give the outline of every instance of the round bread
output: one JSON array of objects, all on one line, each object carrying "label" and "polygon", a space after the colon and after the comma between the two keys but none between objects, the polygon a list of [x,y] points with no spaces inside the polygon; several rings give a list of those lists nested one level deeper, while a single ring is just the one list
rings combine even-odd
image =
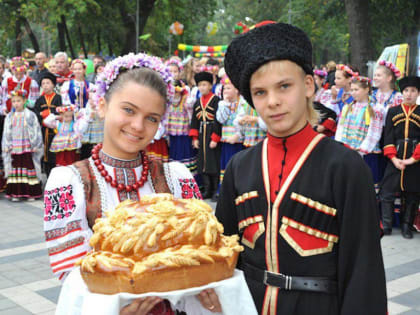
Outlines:
[{"label": "round bread", "polygon": [[90,291],[94,293],[109,294],[124,292],[139,294],[149,292],[163,292],[200,286],[232,277],[238,256],[243,247],[238,244],[238,235],[223,236],[223,227],[212,213],[211,207],[203,201],[195,199],[177,199],[169,194],[157,194],[143,197],[140,202],[126,201],[117,206],[115,210],[104,218],[97,219],[93,228],[94,233],[90,241],[93,250],[78,262],[81,274]]}]

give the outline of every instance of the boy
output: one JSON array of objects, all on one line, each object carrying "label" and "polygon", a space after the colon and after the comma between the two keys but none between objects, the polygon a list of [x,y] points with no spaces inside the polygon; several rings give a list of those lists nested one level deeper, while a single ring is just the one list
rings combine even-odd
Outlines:
[{"label": "boy", "polygon": [[43,92],[41,96],[36,100],[34,109],[32,110],[37,114],[38,120],[42,127],[42,131],[44,142],[44,148],[43,169],[48,178],[52,168],[56,166],[55,158],[55,154],[49,150],[52,140],[55,135],[54,129],[47,128],[42,122],[49,114],[57,114],[56,108],[62,105],[61,95],[55,93],[54,91],[56,84],[56,76],[50,72],[46,72],[41,76],[40,81],[41,87]]},{"label": "boy", "polygon": [[[268,137],[262,142],[251,148],[236,154],[227,166],[215,214],[224,226],[225,234],[239,234],[245,249],[241,254],[238,267],[244,271],[246,279],[260,314],[387,314],[384,269],[380,244],[379,220],[372,177],[368,168],[357,153],[313,130],[309,122],[317,119],[310,102],[315,90],[312,72],[312,46],[306,34],[292,25],[272,22],[262,22],[254,29],[234,39],[228,48],[225,60],[226,73],[250,105],[254,107],[267,125]],[[202,304],[209,309],[216,309],[214,292],[200,294]]]},{"label": "boy", "polygon": [[390,159],[387,166],[383,180],[380,194],[383,218],[384,234],[388,235],[392,233],[392,218],[394,207],[395,193],[400,190],[402,194],[401,233],[403,237],[409,239],[414,238],[411,229],[419,207],[420,193],[420,186],[418,182],[420,175],[420,165],[418,161],[420,157],[420,107],[416,105],[416,101],[419,95],[420,85],[420,77],[404,77],[398,82],[403,95],[403,101],[402,105],[390,108],[387,115],[384,134],[384,155]]},{"label": "boy", "polygon": [[220,147],[218,143],[221,137],[221,125],[215,118],[218,107],[219,98],[211,92],[212,88],[213,77],[211,73],[205,72],[201,72],[193,76],[196,82],[201,95],[200,99],[196,101],[194,105],[189,136],[193,137],[193,147],[198,150],[198,162],[197,168],[202,177],[203,185],[203,199],[212,198],[214,201],[217,197],[218,180],[220,169]]}]

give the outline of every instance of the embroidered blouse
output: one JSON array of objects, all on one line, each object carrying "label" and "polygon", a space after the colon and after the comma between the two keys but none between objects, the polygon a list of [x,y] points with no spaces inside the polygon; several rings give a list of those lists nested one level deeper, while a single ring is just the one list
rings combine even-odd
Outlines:
[{"label": "embroidered blouse", "polygon": [[[235,126],[239,129],[243,138],[243,146],[248,147],[253,146],[265,138],[267,129],[265,124],[262,119],[258,115],[255,109],[252,108],[248,103],[244,102],[241,107],[239,106],[238,112],[236,117],[233,122]],[[252,123],[240,124],[239,122],[245,115],[256,117],[258,117],[258,122]]]},{"label": "embroidered blouse", "polygon": [[222,125],[222,136],[221,141],[226,142],[228,138],[236,135],[240,136],[238,142],[242,142],[241,141],[242,136],[238,127],[234,125],[234,121],[238,113],[238,110],[241,105],[242,107],[245,101],[242,97],[237,101],[233,102],[229,102],[224,100],[219,101],[218,109],[216,113],[216,118]]},{"label": "embroidered blouse", "polygon": [[166,113],[166,117],[164,119],[164,124],[166,131],[167,135],[174,136],[178,136],[182,135],[187,136],[189,132],[190,124],[190,118],[192,114],[192,107],[194,103],[187,102],[188,97],[188,93],[184,93],[179,99],[174,99],[174,101],[169,107]]},{"label": "embroidered blouse", "polygon": [[66,105],[72,104],[76,105],[80,109],[85,108],[88,102],[89,96],[89,84],[86,80],[84,81],[79,81],[72,79],[73,80],[63,82],[60,93],[62,97],[62,103]]}]

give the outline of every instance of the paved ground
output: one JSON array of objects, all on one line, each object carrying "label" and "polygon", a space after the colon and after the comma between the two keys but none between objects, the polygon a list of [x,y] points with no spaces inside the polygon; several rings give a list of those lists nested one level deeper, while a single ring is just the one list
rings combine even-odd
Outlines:
[{"label": "paved ground", "polygon": [[[60,282],[54,278],[50,270],[47,254],[45,247],[42,227],[43,223],[43,206],[41,201],[12,203],[0,195],[0,315],[53,314],[57,302],[60,289]],[[397,229],[393,235],[382,240],[388,286],[389,310],[391,314],[420,314],[420,234],[416,234],[414,239],[410,241],[402,239]]]}]

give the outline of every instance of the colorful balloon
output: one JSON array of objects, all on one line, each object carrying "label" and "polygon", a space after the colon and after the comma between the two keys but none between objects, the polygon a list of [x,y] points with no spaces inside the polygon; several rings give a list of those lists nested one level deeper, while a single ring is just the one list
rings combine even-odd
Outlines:
[{"label": "colorful balloon", "polygon": [[175,23],[172,23],[169,29],[169,33],[175,35],[182,35],[184,30],[184,25],[177,21],[173,22]]},{"label": "colorful balloon", "polygon": [[208,22],[207,26],[206,27],[206,31],[209,36],[212,36],[216,34],[218,30],[218,26],[217,23],[213,22]]},{"label": "colorful balloon", "polygon": [[94,72],[94,65],[92,60],[89,59],[85,59],[83,60],[86,65],[86,75]]}]

